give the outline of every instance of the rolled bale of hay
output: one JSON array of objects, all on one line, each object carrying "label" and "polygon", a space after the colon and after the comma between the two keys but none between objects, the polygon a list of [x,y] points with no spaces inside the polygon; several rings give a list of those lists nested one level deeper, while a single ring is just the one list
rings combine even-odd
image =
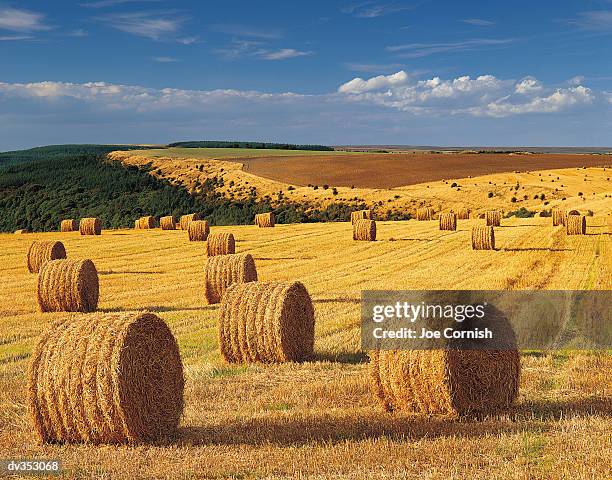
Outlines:
[{"label": "rolled bale of hay", "polygon": [[367,210],[363,210],[355,211],[351,212],[351,224],[355,224],[356,221],[364,219],[368,220],[372,220],[373,219],[373,215],[372,210],[368,209]]},{"label": "rolled bale of hay", "polygon": [[38,302],[41,312],[57,312],[61,311],[74,312],[91,312],[96,310],[99,296],[99,281],[96,268],[91,260],[77,260],[59,259],[46,262],[41,268],[39,273],[37,294]]},{"label": "rolled bale of hay", "polygon": [[489,226],[500,226],[501,224],[501,212],[497,211],[498,210],[494,210],[492,211],[487,211],[485,216],[486,220],[486,225]]},{"label": "rolled bale of hay", "polygon": [[460,208],[457,214],[457,218],[461,220],[466,220],[470,218],[470,210],[466,208]]},{"label": "rolled bale of hay", "polygon": [[208,304],[215,304],[220,302],[224,294],[229,286],[235,283],[244,283],[257,281],[258,277],[254,260],[250,254],[230,254],[213,256],[208,258],[204,269],[205,273],[204,294]]},{"label": "rolled bale of hay", "polygon": [[66,251],[62,242],[56,241],[34,241],[30,247],[27,256],[27,265],[29,273],[37,273],[46,262],[53,260],[62,259],[66,259]]},{"label": "rolled bale of hay", "polygon": [[434,209],[430,207],[427,207],[423,208],[417,209],[416,216],[417,220],[422,221],[433,220],[435,215]]},{"label": "rolled bale of hay", "polygon": [[201,215],[198,213],[192,213],[194,214],[182,215],[180,218],[179,225],[180,223],[180,229],[184,230],[188,230],[189,223],[193,221],[200,220],[201,220]]},{"label": "rolled bale of hay", "polygon": [[228,363],[276,363],[305,360],[312,355],[314,346],[314,309],[310,296],[301,282],[249,282],[233,284],[229,287],[222,298],[219,322],[219,343],[222,356]]},{"label": "rolled bale of hay", "polygon": [[560,209],[556,208],[552,210],[552,218],[553,226],[556,226],[565,225],[565,222],[566,212]]},{"label": "rolled bale of hay", "polygon": [[495,242],[494,227],[490,226],[477,226],[472,228],[472,249],[477,250],[495,250]]},{"label": "rolled bale of hay", "polygon": [[439,219],[439,229],[441,230],[456,231],[457,227],[457,215],[451,212],[451,213],[440,214]]},{"label": "rolled bale of hay", "polygon": [[74,219],[65,219],[61,221],[60,226],[60,231],[63,232],[70,232],[77,231],[79,228],[78,222]]},{"label": "rolled bale of hay", "polygon": [[14,234],[26,234],[31,232],[27,229],[18,229],[14,231]]},{"label": "rolled bale of hay", "polygon": [[176,434],[184,403],[183,395],[184,385],[183,367],[176,340],[165,322],[155,315],[147,312],[124,312],[120,313],[98,313],[73,317],[57,321],[42,335],[33,352],[29,368],[28,389],[28,406],[38,438],[42,443],[135,443],[148,442]]},{"label": "rolled bale of hay", "polygon": [[136,219],[134,222],[134,229],[140,229],[140,219]]},{"label": "rolled bale of hay", "polygon": [[566,222],[566,231],[567,235],[586,235],[586,216],[580,215],[568,215]]},{"label": "rolled bale of hay", "polygon": [[235,241],[234,237],[232,233],[212,233],[208,235],[207,242],[207,255],[210,257],[220,255],[226,255],[235,253]]},{"label": "rolled bale of hay", "polygon": [[208,237],[210,229],[209,226],[208,221],[204,220],[197,220],[189,223],[188,228],[188,235],[189,241],[206,241]]},{"label": "rolled bale of hay", "polygon": [[90,218],[81,218],[79,228],[81,235],[101,235],[101,220],[95,216]]},{"label": "rolled bale of hay", "polygon": [[494,412],[509,407],[518,396],[520,373],[520,356],[517,350],[474,350],[434,349],[430,350],[381,350],[370,353],[370,379],[372,390],[387,411],[404,410],[428,414],[441,414],[462,415],[479,412],[484,413]]},{"label": "rolled bale of hay", "polygon": [[567,212],[568,217],[569,216],[579,216],[580,214],[581,213],[577,210],[571,210]]},{"label": "rolled bale of hay", "polygon": [[356,221],[353,225],[353,240],[360,241],[376,241],[376,222],[372,220],[361,219]]},{"label": "rolled bale of hay", "polygon": [[155,217],[151,216],[144,216],[140,218],[139,218],[137,222],[138,222],[138,227],[136,228],[143,229],[153,229],[157,227],[157,221]]},{"label": "rolled bale of hay", "polygon": [[162,230],[175,230],[176,228],[175,218],[172,216],[165,216],[160,218],[160,226]]},{"label": "rolled bale of hay", "polygon": [[273,212],[266,212],[268,213],[255,214],[255,223],[258,227],[263,228],[275,227],[275,216]]}]

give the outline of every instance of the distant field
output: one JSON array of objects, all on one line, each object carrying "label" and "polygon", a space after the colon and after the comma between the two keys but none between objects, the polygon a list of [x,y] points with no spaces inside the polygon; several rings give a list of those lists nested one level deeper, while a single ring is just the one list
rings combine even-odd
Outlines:
[{"label": "distant field", "polygon": [[[279,156],[288,157],[294,156],[307,157],[323,155],[328,156],[343,155],[347,156],[347,152],[315,151],[296,150],[274,149],[257,149],[235,148],[183,148],[174,147],[170,148],[144,150],[140,153],[152,157],[190,158],[205,159],[222,159],[251,157],[255,158],[262,157],[275,157]],[[357,152],[348,154],[349,155],[358,155],[361,153]]]}]

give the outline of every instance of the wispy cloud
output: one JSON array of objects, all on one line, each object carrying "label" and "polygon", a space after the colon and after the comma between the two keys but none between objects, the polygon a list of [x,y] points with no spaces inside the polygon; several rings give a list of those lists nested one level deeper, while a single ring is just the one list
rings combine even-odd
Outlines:
[{"label": "wispy cloud", "polygon": [[357,72],[374,73],[386,73],[395,72],[399,69],[403,68],[404,64],[399,63],[377,64],[365,63],[346,63],[345,66],[348,70]]},{"label": "wispy cloud", "polygon": [[172,63],[180,61],[177,58],[168,56],[159,56],[158,57],[154,57],[151,59],[155,62],[160,63]]},{"label": "wispy cloud", "polygon": [[612,10],[603,10],[599,11],[591,11],[581,12],[576,19],[569,21],[569,23],[588,30],[601,31],[612,31]]},{"label": "wispy cloud", "polygon": [[210,30],[217,32],[238,37],[243,37],[263,39],[277,39],[282,38],[283,35],[281,30],[273,29],[268,29],[238,24],[216,24],[210,26]]},{"label": "wispy cloud", "polygon": [[342,8],[341,12],[360,18],[374,18],[383,16],[405,10],[411,10],[417,7],[419,5],[404,5],[396,3],[379,3],[375,1],[364,1],[364,2],[352,4]]},{"label": "wispy cloud", "polygon": [[175,11],[145,11],[138,12],[115,14],[111,14],[98,17],[98,20],[111,27],[120,31],[145,38],[159,41],[164,40],[184,42],[178,35],[187,17],[181,16]]},{"label": "wispy cloud", "polygon": [[90,8],[105,8],[131,3],[156,3],[162,0],[101,0],[97,1],[79,3],[79,6]]},{"label": "wispy cloud", "polygon": [[477,18],[471,18],[467,19],[462,19],[461,22],[472,25],[477,26],[490,26],[495,25],[495,22],[493,21]]},{"label": "wispy cloud", "polygon": [[416,43],[392,46],[385,48],[390,52],[398,53],[400,57],[407,58],[420,58],[435,54],[442,53],[464,51],[470,51],[490,47],[498,47],[507,45],[512,43],[516,40],[508,37],[508,39],[473,39],[456,42],[440,43]]},{"label": "wispy cloud", "polygon": [[292,48],[288,48],[272,49],[265,47],[265,43],[257,40],[235,40],[225,47],[216,49],[215,52],[219,54],[227,60],[236,60],[240,58],[252,58],[264,60],[284,60],[292,58],[315,55],[313,51],[305,51]]},{"label": "wispy cloud", "polygon": [[34,38],[33,36],[27,35],[10,35],[6,36],[0,36],[0,41],[15,41],[30,40]]},{"label": "wispy cloud", "polygon": [[34,12],[12,8],[0,8],[0,29],[22,32],[28,32],[48,30],[52,28],[44,23],[44,15]]},{"label": "wispy cloud", "polygon": [[297,57],[310,56],[315,53],[311,51],[302,51],[291,48],[283,48],[283,49],[268,51],[263,51],[258,54],[259,57],[265,60],[283,60]]},{"label": "wispy cloud", "polygon": [[77,29],[70,31],[68,34],[68,36],[75,37],[85,37],[89,35],[87,31],[83,29]]}]

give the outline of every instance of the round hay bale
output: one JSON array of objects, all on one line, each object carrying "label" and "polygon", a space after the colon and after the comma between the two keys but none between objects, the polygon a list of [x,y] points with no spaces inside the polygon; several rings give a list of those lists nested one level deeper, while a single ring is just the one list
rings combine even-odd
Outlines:
[{"label": "round hay bale", "polygon": [[435,349],[433,350],[402,350],[378,351],[370,355],[370,378],[372,390],[387,411],[404,410],[428,414],[442,414],[463,415],[477,412],[490,413],[509,407],[518,396],[520,372],[520,356],[517,350],[471,350]]},{"label": "round hay bale", "polygon": [[372,210],[368,209],[367,210],[363,210],[351,212],[351,224],[355,224],[356,221],[364,219],[371,220],[373,219],[373,215]]},{"label": "round hay bale", "polygon": [[258,227],[263,228],[275,227],[275,216],[273,212],[269,212],[267,213],[255,214],[255,223]]},{"label": "round hay bale", "polygon": [[188,228],[188,235],[189,241],[206,241],[208,237],[210,231],[208,221],[204,220],[197,220],[189,223]]},{"label": "round hay bale", "polygon": [[578,216],[580,215],[580,212],[577,210],[569,210],[571,211],[567,212],[567,215]]},{"label": "round hay bale", "polygon": [[235,253],[235,241],[234,237],[232,233],[213,233],[208,235],[207,244],[207,255],[210,257],[220,255],[226,255]]},{"label": "round hay bale", "polygon": [[41,268],[38,278],[38,289],[37,293],[38,301],[41,312],[56,312],[60,311],[77,312],[91,312],[96,310],[99,296],[99,282],[96,268],[91,260],[76,260],[60,259],[46,262]]},{"label": "round hay bale", "polygon": [[101,235],[101,220],[95,216],[91,218],[81,218],[79,228],[81,235]]},{"label": "round hay bale", "polygon": [[500,212],[495,210],[496,211],[487,211],[485,216],[486,220],[486,225],[489,226],[500,226],[501,224],[501,214]]},{"label": "round hay bale", "polygon": [[439,229],[441,230],[456,231],[457,227],[457,215],[454,213],[446,213],[444,214],[440,214],[439,219]]},{"label": "round hay bale", "polygon": [[60,231],[63,232],[70,232],[77,231],[79,228],[78,222],[74,219],[66,219],[61,221],[60,226]]},{"label": "round hay bale", "polygon": [[175,218],[172,216],[165,216],[160,218],[160,226],[162,230],[175,230],[176,228]]},{"label": "round hay bale", "polygon": [[250,254],[231,254],[229,255],[219,255],[208,258],[206,263],[205,270],[204,294],[208,304],[215,304],[220,302],[225,292],[229,286],[235,283],[244,283],[257,281],[258,277],[254,260]]},{"label": "round hay bale", "polygon": [[62,242],[56,241],[34,241],[30,247],[27,256],[27,261],[28,271],[31,273],[37,273],[43,265],[45,263],[52,260],[62,259],[66,259],[66,251]]},{"label": "round hay bale", "polygon": [[560,209],[556,208],[552,210],[552,218],[553,226],[565,225],[565,217],[567,216],[566,212]]},{"label": "round hay bale", "polygon": [[28,404],[35,431],[42,442],[73,443],[137,443],[151,441],[175,434],[184,406],[183,394],[184,384],[183,368],[176,340],[163,320],[149,312],[124,312],[120,313],[98,313],[73,317],[57,321],[42,335],[32,354],[28,379]]},{"label": "round hay bale", "polygon": [[180,223],[180,229],[184,230],[188,230],[189,223],[192,221],[201,220],[201,215],[198,213],[192,213],[194,214],[182,215],[180,218],[179,225]]},{"label": "round hay bale", "polygon": [[312,355],[314,346],[314,308],[309,294],[301,282],[249,282],[232,284],[226,291],[221,301],[219,324],[219,343],[222,356],[228,363],[276,363],[305,360]]},{"label": "round hay bale", "polygon": [[134,229],[140,229],[140,219],[136,219],[134,222]]},{"label": "round hay bale", "polygon": [[566,231],[567,235],[586,235],[586,217],[582,215],[577,215],[569,214],[566,220]]},{"label": "round hay bale", "polygon": [[372,220],[361,219],[356,221],[353,225],[353,240],[362,241],[376,241],[376,222]]},{"label": "round hay bale", "polygon": [[460,208],[457,214],[457,218],[461,220],[466,220],[470,218],[470,210],[466,208]]},{"label": "round hay bale", "polygon": [[26,234],[31,232],[27,229],[18,229],[13,233],[18,234]]},{"label": "round hay bale", "polygon": [[472,228],[472,249],[477,250],[495,250],[495,242],[494,227],[490,226],[477,226]]},{"label": "round hay bale", "polygon": [[157,227],[157,221],[155,217],[151,216],[143,216],[137,220],[137,225],[139,225],[135,228],[144,229],[153,229]]},{"label": "round hay bale", "polygon": [[425,207],[427,208],[423,208],[417,209],[416,216],[417,220],[422,221],[432,220],[435,218],[435,214],[434,209],[430,207]]}]

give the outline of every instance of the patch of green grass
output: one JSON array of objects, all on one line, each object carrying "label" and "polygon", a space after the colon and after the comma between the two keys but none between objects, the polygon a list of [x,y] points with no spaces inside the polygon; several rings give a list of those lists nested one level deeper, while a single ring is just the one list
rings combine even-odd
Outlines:
[{"label": "patch of green grass", "polygon": [[543,464],[546,460],[543,451],[546,445],[546,440],[544,436],[537,434],[526,433],[522,439],[522,453],[525,459],[530,463],[536,465]]},{"label": "patch of green grass", "polygon": [[244,366],[228,367],[224,366],[220,367],[215,367],[209,372],[208,376],[213,379],[229,377],[240,375],[245,373],[249,370],[247,366],[243,365]]},{"label": "patch of green grass", "polygon": [[283,402],[279,402],[279,403],[270,404],[266,405],[265,409],[269,411],[287,411],[293,408],[291,404]]}]

